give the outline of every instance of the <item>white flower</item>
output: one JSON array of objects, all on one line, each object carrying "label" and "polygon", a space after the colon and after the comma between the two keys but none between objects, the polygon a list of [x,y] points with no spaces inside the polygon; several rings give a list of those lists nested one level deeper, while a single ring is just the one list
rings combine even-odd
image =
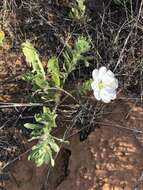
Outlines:
[{"label": "white flower", "polygon": [[108,103],[116,98],[116,90],[118,87],[118,81],[115,77],[114,73],[111,71],[106,69],[106,67],[102,67],[99,69],[94,69],[92,73],[93,81],[91,85],[92,88],[94,92],[94,95],[97,100],[101,100],[106,103]]}]

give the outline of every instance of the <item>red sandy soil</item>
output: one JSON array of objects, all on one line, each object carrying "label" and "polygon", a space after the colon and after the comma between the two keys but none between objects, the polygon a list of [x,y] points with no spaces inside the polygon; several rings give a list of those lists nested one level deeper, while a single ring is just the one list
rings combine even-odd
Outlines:
[{"label": "red sandy soil", "polygon": [[[6,189],[9,190],[134,190],[137,188],[141,190],[143,189],[143,142],[142,144],[143,134],[136,134],[131,131],[133,129],[143,130],[143,109],[130,101],[124,100],[120,100],[110,105],[112,112],[104,115],[99,128],[95,129],[84,142],[80,142],[78,136],[74,136],[70,141],[70,145],[66,145],[58,157],[55,168],[51,170],[49,178],[47,172],[47,165],[37,169],[33,164],[24,158],[13,165],[11,169],[11,179],[6,184]],[[67,155],[66,149],[71,150],[71,156]],[[123,129],[124,127],[129,129]],[[69,164],[68,160],[69,157]]]},{"label": "red sandy soil", "polygon": [[22,89],[22,84],[19,84],[18,79],[20,79],[23,75],[25,73],[26,67],[18,53],[12,53],[10,50],[10,45],[7,44],[6,43],[4,48],[0,48],[0,102],[11,102],[15,101],[18,102],[16,98],[17,96],[17,94],[21,93],[22,95],[22,91],[24,91],[23,87]]}]

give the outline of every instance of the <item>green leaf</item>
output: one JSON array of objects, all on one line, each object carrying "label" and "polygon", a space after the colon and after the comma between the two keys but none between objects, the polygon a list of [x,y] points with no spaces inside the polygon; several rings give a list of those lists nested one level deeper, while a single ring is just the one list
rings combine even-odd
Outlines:
[{"label": "green leaf", "polygon": [[5,35],[3,31],[0,31],[0,45],[4,45],[3,44],[5,38]]},{"label": "green leaf", "polygon": [[49,146],[45,141],[42,142],[32,147],[32,150],[30,156],[29,155],[28,159],[34,161],[37,167],[39,167],[43,164],[45,163],[48,164],[50,162],[53,167],[55,163],[52,155],[52,151]]},{"label": "green leaf", "polygon": [[32,129],[32,130],[40,127],[36,124],[28,123],[27,123],[23,125],[25,126],[24,127],[28,129]]},{"label": "green leaf", "polygon": [[50,158],[51,166],[54,167],[55,163],[55,162],[52,156],[52,152],[50,148],[48,153]]},{"label": "green leaf", "polygon": [[52,149],[57,153],[58,153],[60,149],[58,145],[55,143],[54,139],[50,139],[49,141],[48,139],[48,143],[51,147],[51,149]]},{"label": "green leaf", "polygon": [[85,7],[86,9],[85,4],[85,0],[76,0],[76,4],[72,9],[70,14],[72,17],[77,19],[80,20],[85,17]]},{"label": "green leaf", "polygon": [[58,59],[54,56],[50,58],[48,62],[48,72],[51,74],[52,80],[54,83],[54,85],[60,87],[60,67],[59,69]]},{"label": "green leaf", "polygon": [[77,1],[78,3],[79,8],[83,13],[85,10],[85,4],[84,6],[85,0],[79,0]]},{"label": "green leaf", "polygon": [[40,123],[41,124],[45,125],[45,126],[43,130],[48,131],[46,132],[50,133],[52,129],[56,127],[56,123],[55,121],[57,116],[53,111],[52,113],[48,107],[43,107],[43,113],[39,114],[35,114],[35,118],[36,122]]},{"label": "green leaf", "polygon": [[79,37],[76,43],[75,42],[75,47],[76,51],[80,53],[81,54],[86,52],[90,50],[90,44],[88,40],[87,39],[83,37]]},{"label": "green leaf", "polygon": [[23,80],[32,82],[35,76],[32,72],[31,74],[31,71],[27,71],[22,77]]},{"label": "green leaf", "polygon": [[88,80],[82,83],[82,85],[78,86],[78,93],[81,95],[85,95],[89,92],[91,91],[91,84],[92,80],[90,80],[92,79]]},{"label": "green leaf", "polygon": [[64,52],[63,53],[64,63],[63,67],[65,72],[65,76],[66,78],[71,71],[72,69],[72,49],[69,49]]},{"label": "green leaf", "polygon": [[74,48],[72,48],[69,46],[67,46],[65,51],[63,53],[64,62],[63,67],[64,73],[62,73],[63,79],[63,85],[64,83],[68,77],[69,74],[76,69],[76,66],[79,60],[80,62],[80,60],[84,61],[84,62],[86,66],[87,61],[86,56],[82,55],[85,53],[90,50],[90,44],[88,40],[82,36],[80,37],[79,37],[75,43]]},{"label": "green leaf", "polygon": [[44,148],[44,144],[42,143],[40,143],[32,147],[32,150],[30,156],[29,155],[28,159],[34,161],[37,167],[40,167],[44,162],[45,152]]},{"label": "green leaf", "polygon": [[24,56],[25,54],[26,62],[28,63],[31,68],[32,66],[32,70],[33,74],[35,71],[38,75],[39,73],[43,75],[43,78],[45,78],[45,72],[42,64],[39,58],[39,56],[36,50],[30,42],[26,41],[25,43],[22,43],[22,49]]},{"label": "green leaf", "polygon": [[45,87],[49,87],[49,85],[48,81],[47,81],[44,79],[42,74],[40,73],[41,74],[36,74],[33,79],[33,81],[36,85],[42,89],[47,88]]},{"label": "green leaf", "polygon": [[53,72],[58,72],[59,73],[60,72],[59,69],[58,59],[54,56],[50,58],[48,62],[48,70],[50,73]]}]

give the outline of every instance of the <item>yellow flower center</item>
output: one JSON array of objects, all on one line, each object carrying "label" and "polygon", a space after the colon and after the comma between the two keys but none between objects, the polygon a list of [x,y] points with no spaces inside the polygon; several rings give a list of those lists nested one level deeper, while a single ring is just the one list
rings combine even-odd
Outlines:
[{"label": "yellow flower center", "polygon": [[105,85],[101,79],[98,84],[98,86],[100,90],[104,88],[105,86]]}]

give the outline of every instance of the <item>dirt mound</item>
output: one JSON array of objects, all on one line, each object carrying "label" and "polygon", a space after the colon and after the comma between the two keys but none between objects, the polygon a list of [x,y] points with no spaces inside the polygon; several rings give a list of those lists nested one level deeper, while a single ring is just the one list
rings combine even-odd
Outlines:
[{"label": "dirt mound", "polygon": [[66,149],[60,153],[58,159],[57,159],[55,168],[49,171],[47,166],[43,166],[42,168],[37,168],[30,162],[25,160],[26,158],[15,163],[15,164],[11,170],[11,180],[7,182],[6,186],[7,190],[18,190],[16,189],[25,190],[55,190],[53,189],[60,190],[81,190],[124,190],[143,189],[143,150],[142,143],[143,135],[141,129],[143,132],[143,109],[130,102],[124,101],[118,101],[109,106],[112,111],[109,110],[105,112],[103,119],[100,124],[100,128],[95,129],[95,131],[89,135],[88,139],[83,142],[80,142],[78,136],[74,136],[71,140],[70,145],[67,145]]},{"label": "dirt mound", "polygon": [[[13,167],[12,168],[10,174],[10,182],[9,180],[6,184],[6,189],[9,190],[32,190],[30,189],[37,190],[42,190],[46,185],[46,189],[55,189],[65,178],[68,174],[68,160],[69,162],[70,151],[64,148],[60,150],[60,152],[57,159],[57,163],[53,169],[49,169],[47,165],[43,166],[39,168],[36,168],[34,164],[31,162],[27,160],[27,156],[24,156],[21,160],[17,161]],[[48,181],[47,179],[48,177]]]}]

